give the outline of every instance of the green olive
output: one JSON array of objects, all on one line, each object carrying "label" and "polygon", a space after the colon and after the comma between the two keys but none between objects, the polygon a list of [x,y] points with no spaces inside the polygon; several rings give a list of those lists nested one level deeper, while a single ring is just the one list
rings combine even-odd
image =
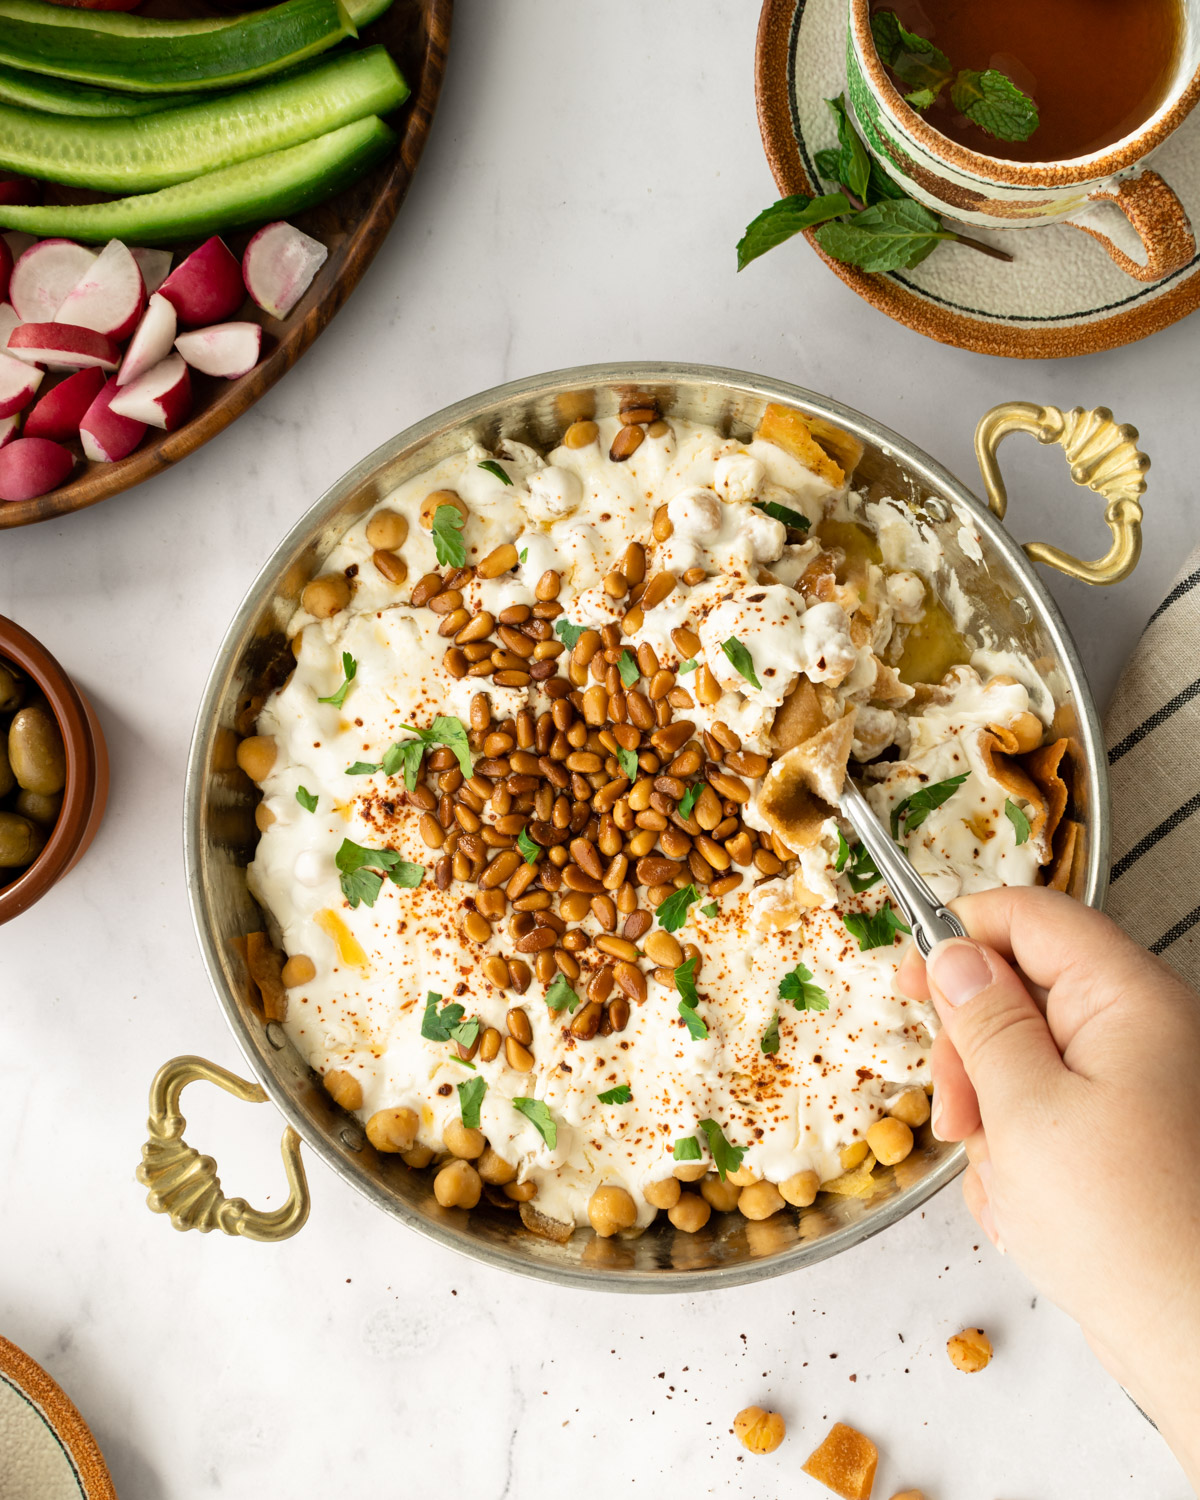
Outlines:
[{"label": "green olive", "polygon": [[6,665],[0,662],[0,711],[11,711],[20,705],[23,694],[23,681]]},{"label": "green olive", "polygon": [[36,824],[46,829],[51,828],[57,820],[63,802],[63,793],[44,794],[22,789],[17,796],[15,803],[16,811]]},{"label": "green olive", "polygon": [[20,868],[30,865],[40,852],[45,842],[43,833],[29,820],[14,813],[0,811],[0,867]]},{"label": "green olive", "polygon": [[17,783],[9,761],[6,744],[0,740],[0,798],[8,797]]},{"label": "green olive", "polygon": [[35,704],[18,710],[9,727],[8,754],[17,782],[24,790],[50,795],[63,791],[66,775],[65,753],[61,733],[52,713],[43,705]]}]

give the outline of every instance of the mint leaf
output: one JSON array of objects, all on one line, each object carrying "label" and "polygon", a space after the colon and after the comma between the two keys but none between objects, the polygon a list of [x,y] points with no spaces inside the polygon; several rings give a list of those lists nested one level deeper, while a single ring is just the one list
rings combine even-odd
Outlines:
[{"label": "mint leaf", "polygon": [[620,749],[617,753],[617,758],[623,775],[632,782],[637,780],[639,769],[639,758],[636,751]]},{"label": "mint leaf", "polygon": [[348,652],[342,652],[342,659],[344,680],[338,689],[331,695],[318,698],[318,702],[332,705],[339,709],[343,706],[348,690],[356,675],[357,669],[357,663],[354,657]]},{"label": "mint leaf", "polygon": [[490,459],[479,462],[477,466],[495,476],[506,486],[513,486],[513,481],[498,461]]},{"label": "mint leaf", "polygon": [[817,172],[822,179],[836,183],[840,181],[840,151],[835,148],[825,148],[814,153],[814,161]]},{"label": "mint leaf", "polygon": [[638,680],[641,674],[636,658],[630,650],[624,649],[617,663],[620,678],[623,684],[627,689],[632,687]]},{"label": "mint leaf", "polygon": [[688,787],[678,804],[678,810],[680,817],[686,819],[690,816],[701,790],[701,784],[694,784]]},{"label": "mint leaf", "polygon": [[925,787],[903,800],[892,809],[890,822],[893,839],[898,840],[920,826],[931,812],[942,806],[967,779],[969,772]]},{"label": "mint leaf", "polygon": [[822,225],[816,232],[817,243],[833,258],[871,273],[913,268],[929,255],[940,242],[957,239],[956,234],[942,228],[941,219],[911,199],[901,198],[877,203],[845,220]]},{"label": "mint leaf", "polygon": [[606,1104],[622,1104],[630,1102],[632,1095],[631,1087],[627,1084],[623,1084],[615,1087],[598,1095],[599,1102]]},{"label": "mint leaf", "polygon": [[442,504],[435,509],[432,526],[432,537],[438,563],[444,566],[461,567],[466,564],[466,549],[461,534],[465,518],[455,506]]},{"label": "mint leaf", "polygon": [[732,636],[720,644],[723,653],[738,672],[757,689],[761,690],[761,684],[756,676],[752,657],[749,651],[737,637]]},{"label": "mint leaf", "polygon": [[564,643],[568,650],[572,650],[588,627],[573,625],[561,617],[555,621],[554,631]]},{"label": "mint leaf", "polygon": [[549,1149],[554,1150],[557,1143],[557,1127],[546,1104],[541,1100],[525,1097],[516,1097],[511,1101],[514,1108],[527,1117],[539,1132]]},{"label": "mint leaf", "polygon": [[784,975],[780,981],[777,994],[781,1000],[789,1000],[797,1010],[808,1010],[819,1012],[828,1010],[829,1000],[822,988],[813,982],[813,975],[803,963],[798,963],[793,970]]},{"label": "mint leaf", "polygon": [[421,1026],[421,1035],[426,1039],[439,1042],[448,1042],[451,1038],[451,1027],[458,1024],[462,1019],[464,1012],[463,1005],[456,1003],[449,1003],[439,1012],[438,1008],[441,1004],[443,997],[436,992],[428,991]]},{"label": "mint leaf", "polygon": [[739,1170],[745,1148],[734,1147],[729,1143],[719,1125],[711,1119],[699,1120],[699,1126],[706,1134],[716,1169],[721,1180],[725,1180],[729,1172]]},{"label": "mint leaf", "polygon": [[798,511],[774,502],[766,501],[753,501],[754,506],[772,518],[795,530],[808,531],[811,524],[808,518]]},{"label": "mint leaf", "polygon": [[564,974],[559,972],[555,976],[546,993],[545,1000],[550,1009],[557,1011],[566,1009],[573,1014],[581,999],[571,986]]},{"label": "mint leaf", "polygon": [[865,201],[870,177],[870,156],[864,143],[851,121],[843,92],[837,98],[825,100],[836,122],[840,147],[838,180],[857,198]]},{"label": "mint leaf", "polygon": [[843,920],[847,930],[857,939],[860,951],[866,951],[879,947],[892,947],[896,933],[910,933],[911,929],[902,921],[889,902],[876,915],[856,914],[844,914]]},{"label": "mint leaf", "polygon": [[930,108],[936,100],[938,93],[929,88],[923,88],[912,91],[904,96],[907,102],[919,111]]},{"label": "mint leaf", "polygon": [[541,848],[531,837],[526,826],[517,834],[517,847],[527,864],[535,864],[543,852]]},{"label": "mint leaf", "polygon": [[462,1123],[467,1129],[479,1129],[481,1118],[480,1112],[482,1102],[488,1086],[485,1078],[478,1077],[457,1085]]},{"label": "mint leaf", "polygon": [[982,71],[966,69],[960,71],[951,88],[951,98],[954,106],[987,133],[998,139],[1017,142],[1027,140],[1038,127],[1039,118],[1036,104],[1003,73],[993,69]]},{"label": "mint leaf", "polygon": [[715,918],[718,914],[719,908],[718,903],[715,901],[701,907],[702,914],[709,918]]},{"label": "mint leaf", "polygon": [[689,907],[699,899],[698,892],[694,885],[690,884],[674,892],[657,907],[656,915],[658,924],[668,932],[674,932],[685,924]]},{"label": "mint leaf", "polygon": [[763,1053],[769,1055],[778,1053],[780,1046],[780,1040],[779,1027],[780,1019],[777,1013],[768,1026],[760,1041],[760,1048]]},{"label": "mint leaf", "polygon": [[701,1159],[701,1149],[699,1141],[695,1136],[686,1136],[676,1140],[673,1149],[673,1158],[677,1161],[697,1161]]},{"label": "mint leaf", "polygon": [[310,813],[314,813],[318,805],[318,797],[310,792],[303,786],[299,786],[295,794],[296,801]]},{"label": "mint leaf", "polygon": [[677,676],[682,676],[687,675],[695,671],[700,663],[694,658],[685,661],[681,661],[677,668]]},{"label": "mint leaf", "polygon": [[879,57],[901,82],[919,90],[931,91],[930,104],[951,76],[950,61],[933,42],[907,30],[893,12],[876,12],[872,19],[872,34]]},{"label": "mint leaf", "polygon": [[1015,841],[1018,846],[1023,845],[1030,837],[1031,827],[1028,817],[1011,799],[1006,798],[1004,809],[1005,814],[1012,824],[1016,835]]},{"label": "mint leaf", "polygon": [[741,271],[766,252],[803,231],[848,211],[851,205],[842,193],[834,193],[816,197],[797,194],[780,199],[762,212],[749,224],[737,246],[737,271]]},{"label": "mint leaf", "polygon": [[[868,153],[869,167],[869,177],[865,202],[869,204],[883,199],[906,197],[904,191],[887,173],[878,161]],[[849,168],[849,154],[840,149],[832,148],[816,152],[814,158],[817,172],[821,178],[841,185],[845,185],[845,175]],[[847,115],[846,123],[847,129],[853,129]]]}]

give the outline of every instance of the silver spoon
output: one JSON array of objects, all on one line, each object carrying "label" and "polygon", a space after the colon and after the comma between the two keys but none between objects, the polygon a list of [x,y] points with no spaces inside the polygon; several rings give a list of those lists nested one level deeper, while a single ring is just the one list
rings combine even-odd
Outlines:
[{"label": "silver spoon", "polygon": [[870,854],[889,889],[902,908],[922,957],[927,957],[935,944],[948,938],[968,936],[964,926],[950,910],[940,903],[880,822],[863,794],[847,774],[842,790],[841,810]]}]

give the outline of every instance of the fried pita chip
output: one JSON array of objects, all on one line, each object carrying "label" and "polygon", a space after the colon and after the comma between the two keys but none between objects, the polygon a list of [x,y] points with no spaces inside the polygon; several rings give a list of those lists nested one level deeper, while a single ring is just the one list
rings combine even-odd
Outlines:
[{"label": "fried pita chip", "polygon": [[795,589],[804,599],[807,605],[837,602],[840,592],[836,577],[836,566],[842,554],[822,551],[810,562],[795,584]]},{"label": "fried pita chip", "polygon": [[845,482],[845,474],[841,466],[827,454],[814,437],[811,422],[794,409],[771,403],[764,411],[756,436],[761,440],[775,444],[836,488],[840,488]]},{"label": "fried pita chip", "polygon": [[878,1159],[870,1152],[859,1166],[821,1184],[820,1191],[842,1196],[865,1198],[870,1196],[882,1186],[872,1175]]},{"label": "fried pita chip", "polygon": [[249,972],[261,994],[264,1014],[267,1021],[283,1021],[287,1014],[287,993],[281,977],[284,960],[282,955],[272,946],[266,933],[256,932],[246,935],[246,955]]},{"label": "fried pita chip", "polygon": [[764,932],[789,930],[799,925],[805,912],[818,909],[824,904],[822,898],[808,889],[798,873],[782,883],[776,894],[772,884],[773,899],[762,903],[756,910],[753,923],[757,931]]},{"label": "fried pita chip", "polygon": [[823,710],[813,683],[806,676],[799,676],[793,690],[776,711],[771,733],[772,746],[778,755],[793,749],[813,736],[829,722]]},{"label": "fried pita chip", "polygon": [[852,746],[856,710],[852,707],[843,718],[824,727],[776,760],[764,780],[759,806],[770,827],[793,850],[811,846],[819,839],[821,829],[839,799]]},{"label": "fried pita chip", "polygon": [[532,1203],[522,1202],[519,1205],[520,1217],[525,1228],[532,1233],[560,1244],[566,1243],[574,1233],[575,1225],[550,1218],[534,1207]]},{"label": "fried pita chip", "polygon": [[[1044,730],[1040,719],[1030,711],[1021,712],[1009,725],[988,724],[987,728],[1000,742],[1000,748],[1008,755],[1026,754],[1040,748],[1044,735]],[[992,679],[993,684],[1000,679]]]},{"label": "fried pita chip", "polygon": [[1056,832],[1052,861],[1046,873],[1046,884],[1052,889],[1068,892],[1074,865],[1076,851],[1081,845],[1082,825],[1069,819],[1064,819]]},{"label": "fried pita chip", "polygon": [[1030,839],[1039,849],[1039,864],[1048,864],[1051,852],[1050,834],[1047,829],[1049,807],[1047,799],[1038,784],[1015,757],[1016,736],[1003,726],[989,725],[979,732],[978,745],[986,772],[1005,792],[1009,798],[1021,800],[1029,804]]},{"label": "fried pita chip", "polygon": [[1069,791],[1062,774],[1063,762],[1069,749],[1069,740],[1062,738],[1022,756],[1022,764],[1028,774],[1041,790],[1046,804],[1045,841],[1048,850],[1052,847],[1055,833],[1065,813],[1069,798]]},{"label": "fried pita chip", "polygon": [[902,682],[896,669],[885,664],[879,657],[875,655],[876,676],[870,692],[871,702],[888,706],[897,705],[904,705],[914,699],[915,689]]},{"label": "fried pita chip", "polygon": [[870,1500],[878,1462],[878,1450],[873,1442],[857,1430],[842,1423],[835,1423],[824,1440],[802,1466],[804,1471],[844,1500]]}]

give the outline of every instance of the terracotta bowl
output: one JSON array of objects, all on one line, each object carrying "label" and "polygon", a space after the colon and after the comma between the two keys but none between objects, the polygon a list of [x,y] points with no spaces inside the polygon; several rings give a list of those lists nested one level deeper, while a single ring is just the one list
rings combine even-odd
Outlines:
[{"label": "terracotta bowl", "polygon": [[0,615],[0,660],[10,662],[37,685],[57,719],[64,740],[67,766],[63,805],[39,858],[0,887],[0,925],[21,914],[73,868],[93,841],[106,805],[109,783],[109,767],[106,743],[95,712],[56,659],[36,639],[12,621]]}]

